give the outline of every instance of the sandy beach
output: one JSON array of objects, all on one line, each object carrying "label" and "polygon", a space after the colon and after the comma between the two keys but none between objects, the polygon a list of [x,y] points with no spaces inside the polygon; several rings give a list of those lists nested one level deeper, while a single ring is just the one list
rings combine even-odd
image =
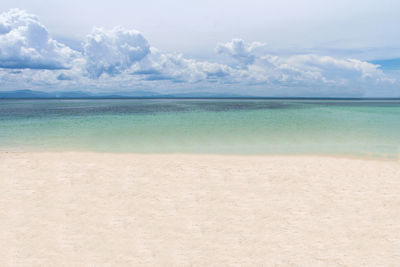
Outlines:
[{"label": "sandy beach", "polygon": [[341,266],[398,266],[400,259],[400,161],[387,161],[316,156],[254,156],[202,155],[154,155],[68,152],[62,153],[2,153],[0,159],[0,266]]}]

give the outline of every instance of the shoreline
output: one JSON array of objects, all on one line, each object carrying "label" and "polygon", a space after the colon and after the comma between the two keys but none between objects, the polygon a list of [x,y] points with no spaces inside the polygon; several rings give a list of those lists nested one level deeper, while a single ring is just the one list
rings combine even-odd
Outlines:
[{"label": "shoreline", "polygon": [[375,266],[379,265],[394,266],[400,261],[400,161],[357,159],[306,155],[272,156],[173,154],[140,154],[77,152],[0,152],[0,248],[0,266],[102,266],[106,265],[127,266],[233,266],[292,265],[309,266],[322,265]]},{"label": "shoreline", "polygon": [[81,154],[88,154],[119,155],[142,156],[178,156],[220,157],[238,157],[261,158],[286,157],[290,158],[294,157],[309,158],[330,158],[339,159],[358,160],[400,162],[400,152],[398,156],[388,155],[380,155],[382,156],[371,155],[339,154],[331,153],[333,154],[325,153],[276,153],[221,153],[195,152],[191,153],[183,152],[129,152],[121,151],[123,152],[107,151],[83,150],[26,150],[22,151],[12,150],[0,150],[0,154],[65,154],[72,154],[76,153]]}]

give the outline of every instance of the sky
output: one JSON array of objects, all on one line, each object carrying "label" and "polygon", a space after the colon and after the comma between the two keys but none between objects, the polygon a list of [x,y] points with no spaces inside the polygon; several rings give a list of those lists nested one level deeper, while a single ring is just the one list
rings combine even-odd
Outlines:
[{"label": "sky", "polygon": [[400,15],[400,1],[390,0],[332,0],[230,1],[225,0],[184,1],[180,0],[160,1],[151,0],[145,1],[92,1],[3,0],[0,4],[0,91],[25,89],[45,91],[70,91],[111,92],[144,90],[162,93],[179,93],[204,92],[261,96],[287,96],[400,97]]}]

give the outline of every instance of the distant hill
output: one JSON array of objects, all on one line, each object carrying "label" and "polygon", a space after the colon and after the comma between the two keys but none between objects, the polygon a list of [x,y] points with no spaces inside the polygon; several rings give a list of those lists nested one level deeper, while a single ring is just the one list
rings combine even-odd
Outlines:
[{"label": "distant hill", "polygon": [[18,90],[14,91],[0,91],[0,98],[3,99],[16,99],[21,98],[25,99],[38,98],[70,98],[91,97],[92,95],[87,93],[78,91],[64,92],[46,92],[27,90]]},{"label": "distant hill", "polygon": [[71,91],[47,92],[28,90],[16,90],[14,91],[0,91],[0,99],[108,99],[150,98],[160,99],[165,98],[183,98],[181,99],[190,98],[224,98],[265,99],[294,99],[327,100],[394,100],[399,101],[400,97],[392,98],[357,97],[319,97],[311,96],[295,97],[281,96],[267,97],[244,95],[223,93],[203,92],[178,93],[174,94],[162,94],[150,91],[142,91],[138,90],[134,91],[124,91],[109,93],[94,93],[82,91]]},{"label": "distant hill", "polygon": [[222,97],[220,98],[239,97],[247,97],[242,95],[225,94],[206,92],[180,93],[181,94],[160,94],[156,92],[146,91],[128,91],[109,93],[95,93],[79,91],[49,92],[36,91],[28,90],[16,90],[14,91],[0,91],[0,99],[34,99],[67,98],[205,98],[209,97],[211,98],[216,97],[214,98]]},{"label": "distant hill", "polygon": [[27,90],[18,90],[16,91],[5,91],[1,92],[0,90],[0,98],[4,98],[2,99],[9,98],[47,98],[51,97],[50,94],[44,92]]}]

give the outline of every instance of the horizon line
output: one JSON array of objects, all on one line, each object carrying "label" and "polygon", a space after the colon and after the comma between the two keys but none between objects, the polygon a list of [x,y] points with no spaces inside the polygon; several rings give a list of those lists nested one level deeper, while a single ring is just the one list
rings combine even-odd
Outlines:
[{"label": "horizon line", "polygon": [[222,97],[198,97],[162,96],[145,96],[141,97],[137,96],[136,97],[126,96],[103,96],[89,96],[87,97],[0,97],[0,100],[70,100],[74,100],[85,99],[89,100],[110,99],[108,100],[116,99],[114,100],[123,99],[138,99],[136,100],[144,99],[142,100],[149,99],[188,99],[186,100],[195,99],[203,99],[207,100],[218,99],[228,99],[236,100],[234,99],[253,100],[263,99],[268,100],[400,100],[400,97],[312,97],[308,96],[302,97],[279,97],[259,96]]}]

